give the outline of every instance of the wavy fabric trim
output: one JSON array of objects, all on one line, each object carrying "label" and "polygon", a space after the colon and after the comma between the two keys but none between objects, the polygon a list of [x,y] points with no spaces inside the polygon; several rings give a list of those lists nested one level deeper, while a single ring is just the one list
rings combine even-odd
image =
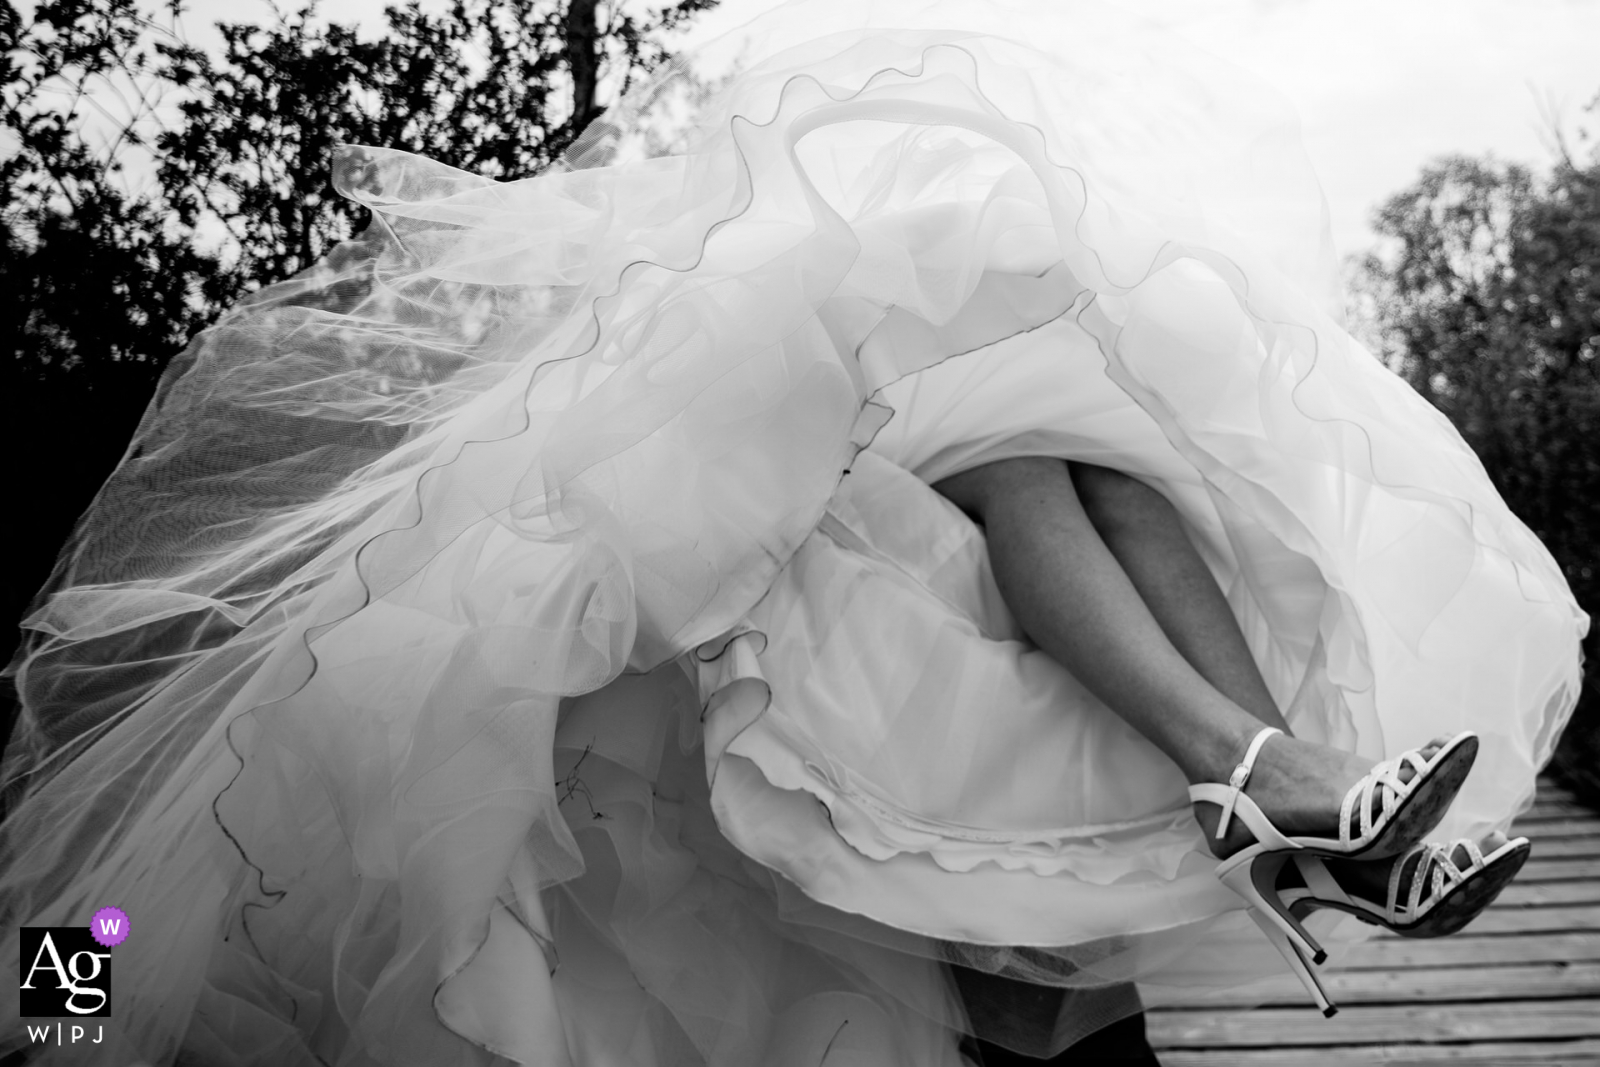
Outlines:
[{"label": "wavy fabric trim", "polygon": [[[1060,984],[1262,974],[1267,952],[1220,959],[1193,931],[1246,925],[1183,860],[1147,862],[1170,922],[1065,927],[1043,902],[1018,918],[1078,940],[1056,955],[1016,954],[1012,929],[980,909],[925,925],[914,907],[884,923],[796,892],[761,828],[781,828],[826,871],[869,860],[885,888],[914,868],[1016,888],[1088,855],[929,865],[916,837],[840,774],[833,799],[861,814],[858,852],[826,822],[815,784],[778,790],[739,748],[753,715],[707,714],[675,661],[711,642],[738,664],[722,693],[756,686],[750,617],[797,560],[848,541],[849,516],[824,517],[847,467],[892,425],[894,384],[1065,320],[1084,330],[1117,390],[1153,421],[1226,535],[1217,556],[1308,561],[1328,590],[1308,631],[1262,613],[1257,644],[1300,670],[1331,739],[1379,756],[1422,739],[1405,707],[1453,707],[1494,724],[1461,826],[1501,825],[1523,804],[1577,693],[1576,639],[1587,627],[1546,552],[1501,505],[1472,455],[1436,414],[1356,348],[1326,314],[1331,273],[1319,194],[1270,95],[1110,12],[1078,5],[822,2],[788,6],[700,53],[702,63],[741,63],[667,158],[629,157],[672,78],[627,101],[563,171],[501,185],[387,149],[348,149],[335,164],[336,188],[374,211],[374,225],[302,275],[255,295],[200,336],[168,372],[125,458],[75,532],[12,669],[25,709],[2,774],[17,804],[0,832],[0,938],[13,947],[18,925],[69,925],[109,902],[125,909],[138,932],[118,954],[119,1009],[99,1056],[156,1063],[720,1063],[959,1063],[951,1035],[960,1028],[1058,1049],[1073,1033],[1001,1034],[955,1005],[938,969],[953,943],[991,946],[959,959]],[[1491,616],[1515,633],[1514,660],[1491,668],[1471,619]],[[1270,605],[1269,572],[1243,566],[1237,597]],[[1142,835],[1153,812],[1100,820]],[[727,843],[742,823],[759,832],[742,854]],[[1457,670],[1415,675],[1418,656]],[[947,459],[966,446],[934,435]]]}]

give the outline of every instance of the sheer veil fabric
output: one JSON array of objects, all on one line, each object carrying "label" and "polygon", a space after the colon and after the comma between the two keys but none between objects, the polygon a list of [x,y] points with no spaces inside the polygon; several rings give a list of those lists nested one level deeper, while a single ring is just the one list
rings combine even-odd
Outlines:
[{"label": "sheer veil fabric", "polygon": [[563,169],[504,185],[384,148],[348,148],[335,164],[338,189],[374,211],[371,228],[298,277],[258,293],[199,336],[167,374],[124,460],[73,534],[12,669],[25,707],[3,771],[15,807],[0,831],[0,935],[14,958],[19,926],[79,925],[105,904],[130,914],[104,1043],[72,1063],[957,1065],[959,1031],[1048,1054],[1134,1004],[1025,1022],[1002,1003],[967,1010],[948,991],[946,962],[1079,991],[1136,981],[1149,1001],[1172,989],[1251,982],[1281,965],[1214,876],[1175,766],[1024,640],[992,585],[980,531],[927,487],[936,478],[1004,455],[1045,454],[1105,463],[1147,480],[1176,503],[1296,733],[1382,758],[1449,729],[1476,728],[1487,742],[1443,835],[1502,829],[1523,806],[1576,697],[1583,616],[1548,553],[1507,510],[1452,427],[1342,331],[1322,201],[1286,111],[1250,79],[1115,13],[1084,4],[848,2],[788,4],[708,46],[598,122]]}]

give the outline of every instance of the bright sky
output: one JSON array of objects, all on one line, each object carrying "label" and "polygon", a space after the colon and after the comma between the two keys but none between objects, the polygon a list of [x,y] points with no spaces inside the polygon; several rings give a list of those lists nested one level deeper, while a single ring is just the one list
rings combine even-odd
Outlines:
[{"label": "bright sky", "polygon": [[1569,135],[1581,123],[1600,134],[1600,111],[1586,116],[1581,109],[1600,92],[1600,0],[1189,0],[1143,0],[1131,4],[1198,44],[1274,83],[1300,112],[1306,146],[1330,200],[1335,240],[1341,252],[1355,251],[1373,240],[1366,218],[1374,206],[1412,180],[1425,162],[1441,154],[1492,152],[1503,158],[1543,167],[1552,155],[1547,115],[1558,115]]},{"label": "bright sky", "polygon": [[[1335,240],[1341,253],[1365,249],[1373,240],[1366,220],[1373,207],[1413,179],[1425,161],[1445,153],[1484,153],[1539,166],[1550,160],[1547,113],[1558,114],[1569,132],[1581,122],[1600,133],[1600,114],[1583,115],[1581,109],[1600,89],[1600,0],[1119,0],[1120,6],[1133,9],[1278,86],[1303,117],[1306,144],[1330,202]],[[201,40],[204,26],[218,19],[271,18],[268,0],[191,0],[186,23],[192,40]],[[380,29],[385,0],[324,0],[320,10],[327,19]],[[724,9],[710,13],[716,22],[732,25],[772,5],[773,0],[725,0]]]}]

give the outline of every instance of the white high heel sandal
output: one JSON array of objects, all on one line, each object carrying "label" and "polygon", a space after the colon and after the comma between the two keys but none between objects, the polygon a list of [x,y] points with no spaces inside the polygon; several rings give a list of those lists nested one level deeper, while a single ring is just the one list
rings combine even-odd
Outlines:
[{"label": "white high heel sandal", "polygon": [[[1532,852],[1528,838],[1511,839],[1485,854],[1474,839],[1459,839],[1449,843],[1423,842],[1393,861],[1388,882],[1386,903],[1381,906],[1365,898],[1346,893],[1317,856],[1300,853],[1290,857],[1306,886],[1278,890],[1278,897],[1293,918],[1301,918],[1320,907],[1341,910],[1406,938],[1429,938],[1454,934],[1476,918],[1517,874]],[[1466,853],[1467,865],[1463,868],[1455,859],[1458,852]]]},{"label": "white high heel sandal", "polygon": [[[1279,895],[1276,882],[1285,862],[1298,853],[1346,858],[1383,858],[1410,848],[1438,823],[1466,777],[1478,750],[1476,735],[1467,731],[1451,739],[1429,758],[1414,749],[1379,763],[1347,792],[1341,807],[1338,838],[1283,835],[1244,791],[1262,746],[1279,729],[1266,726],[1254,736],[1241,763],[1233,770],[1227,785],[1204,783],[1189,787],[1191,800],[1218,804],[1222,810],[1215,835],[1223,840],[1235,814],[1252,832],[1257,842],[1217,865],[1217,876],[1250,905],[1249,912],[1327,1017],[1337,1012],[1311,965],[1325,961],[1326,954]],[[1415,771],[1410,781],[1402,781],[1398,774],[1407,764]],[[1374,798],[1379,800],[1381,811],[1374,816]]]},{"label": "white high heel sandal", "polygon": [[[1351,859],[1377,859],[1399,854],[1417,843],[1439,822],[1470,771],[1478,749],[1477,735],[1467,730],[1446,742],[1429,758],[1416,748],[1378,763],[1347,792],[1341,805],[1338,839],[1309,836],[1284,837],[1243,791],[1264,741],[1283,731],[1266,726],[1253,737],[1243,761],[1234,769],[1227,785],[1204,783],[1189,787],[1190,799],[1218,804],[1222,809],[1216,838],[1225,836],[1232,816],[1238,814],[1261,842],[1264,833],[1320,854]],[[1402,780],[1399,773],[1408,766],[1415,772],[1409,781]],[[1373,813],[1375,798],[1381,805],[1381,812]]]}]

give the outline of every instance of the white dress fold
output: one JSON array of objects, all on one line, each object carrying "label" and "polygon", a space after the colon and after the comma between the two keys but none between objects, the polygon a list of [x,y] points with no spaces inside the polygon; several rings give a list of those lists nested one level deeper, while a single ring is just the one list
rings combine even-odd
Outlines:
[{"label": "white dress fold", "polygon": [[[1175,766],[1024,638],[993,585],[981,532],[928,484],[1003,455],[1053,455],[1126,470],[1175,503],[1295,733],[1378,758],[1467,727],[1486,742],[1441,835],[1503,829],[1524,806],[1576,697],[1583,616],[1548,553],[1509,512],[1454,429],[1336,325],[1323,206],[1286,114],[1261,87],[1115,13],[1082,5],[817,2],[789,4],[699,53],[694,66],[629,97],[562,170],[503,185],[381,148],[344,151],[335,184],[376,216],[367,233],[228,313],[173,364],[126,457],[74,534],[13,667],[24,710],[4,771],[17,802],[0,832],[0,937],[14,954],[18,927],[75,925],[106,904],[129,914],[104,1045],[41,1062],[422,1064],[958,1066],[961,1031],[1044,1054],[1127,1011],[1069,998],[1044,1022],[956,999],[947,964],[1086,992],[1135,981],[1144,993],[1251,981],[1282,966],[1214,875]],[[1327,921],[1334,946],[1362,935]]]}]

